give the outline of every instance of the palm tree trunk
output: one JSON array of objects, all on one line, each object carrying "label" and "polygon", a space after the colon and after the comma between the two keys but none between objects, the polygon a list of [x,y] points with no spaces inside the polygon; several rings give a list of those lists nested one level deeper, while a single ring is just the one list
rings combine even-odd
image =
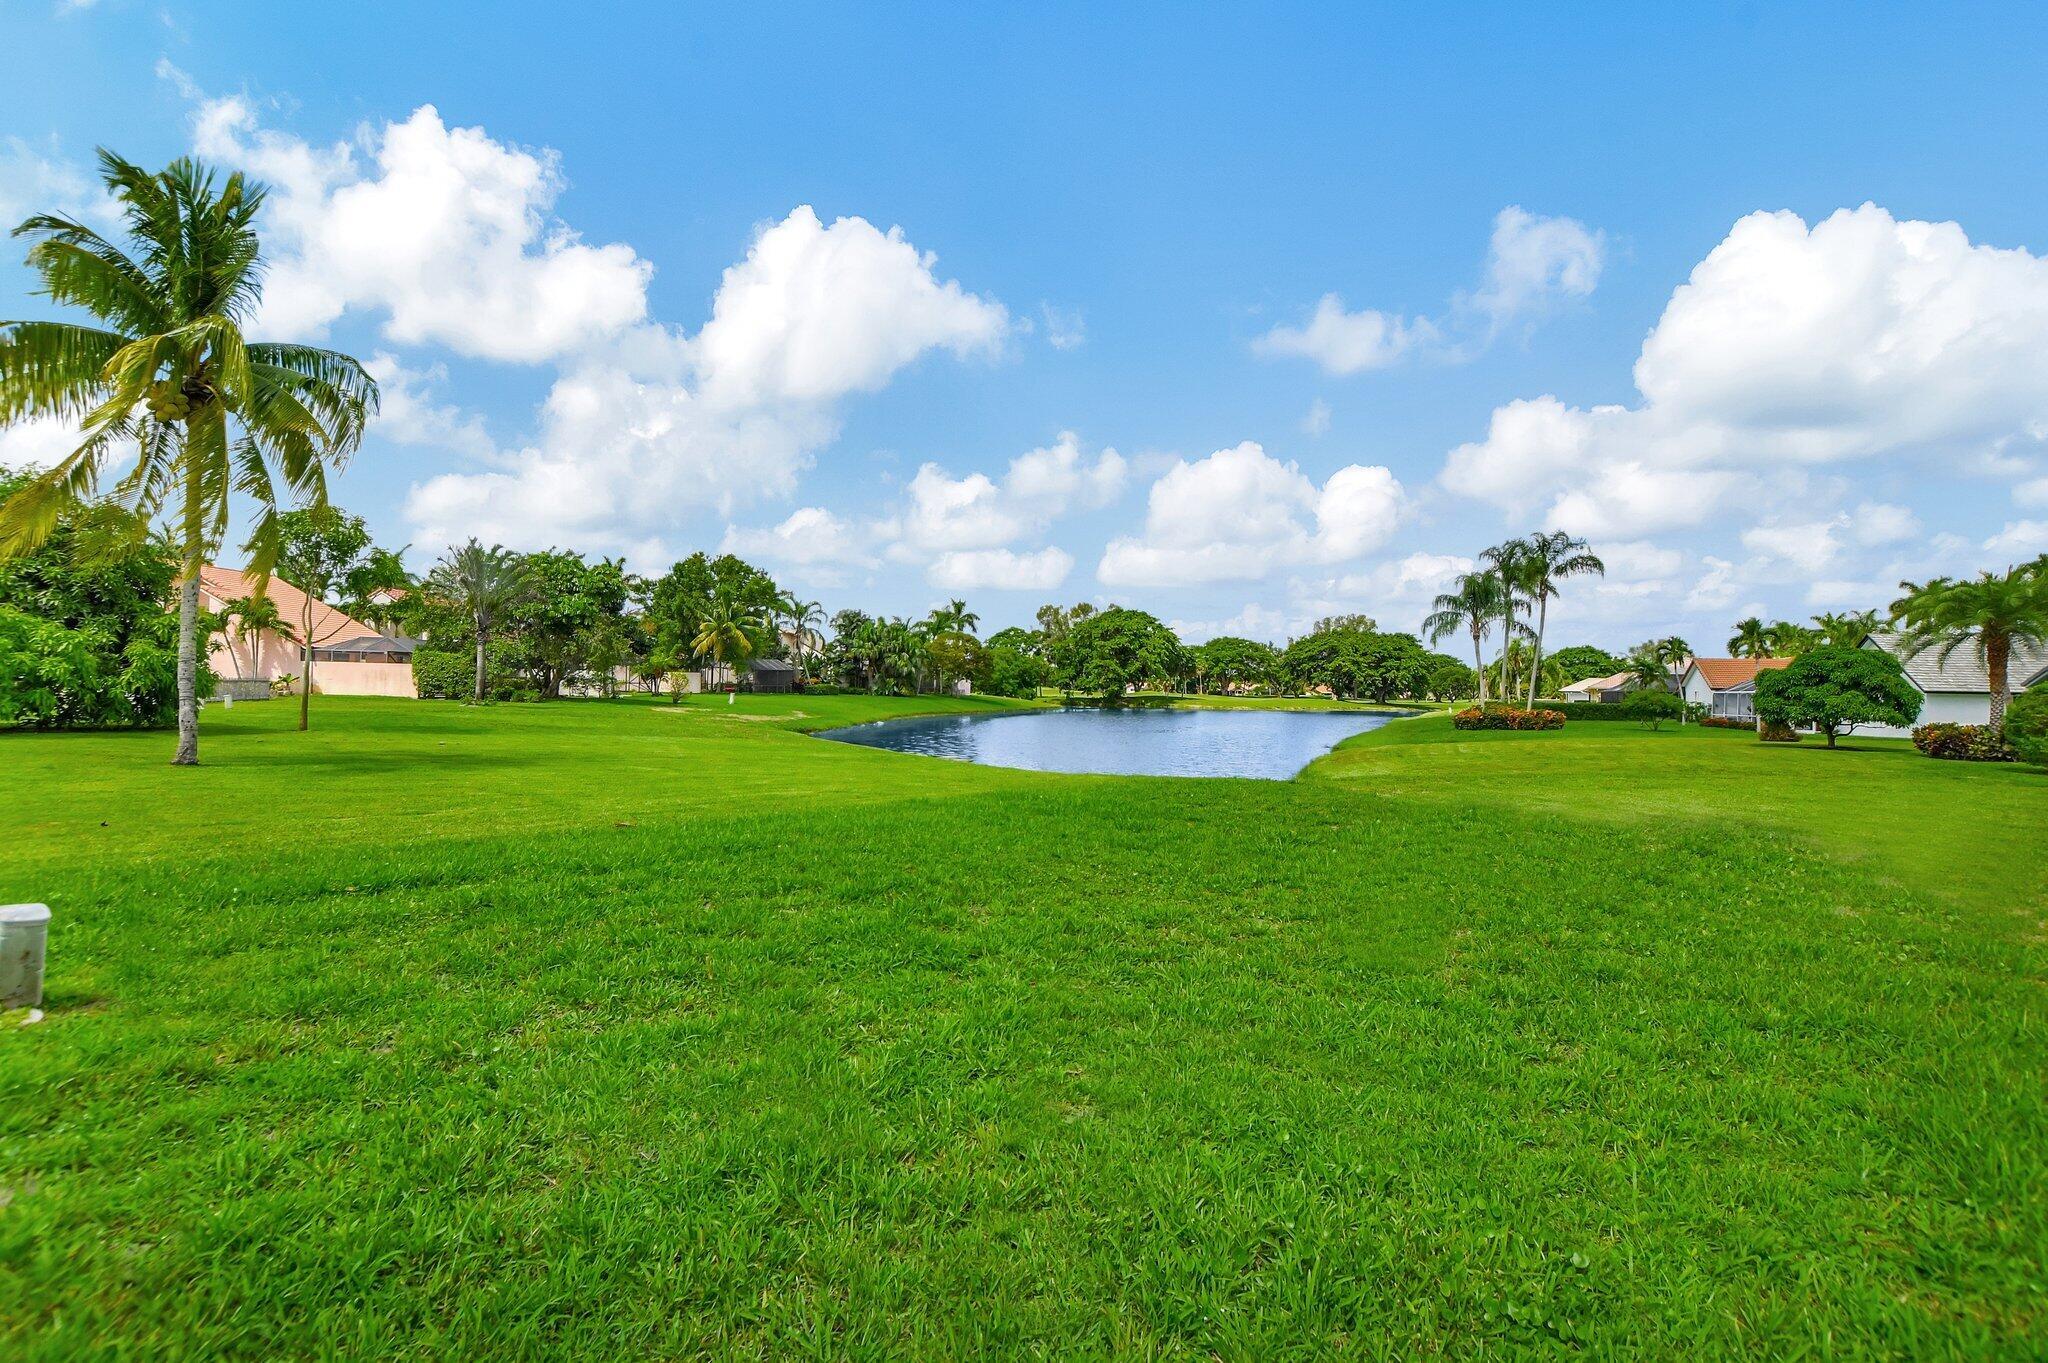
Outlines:
[{"label": "palm tree trunk", "polygon": [[200,555],[194,542],[188,544],[184,577],[180,591],[177,664],[176,671],[178,725],[179,737],[173,765],[198,765],[197,698],[197,628]]},{"label": "palm tree trunk", "polygon": [[1531,669],[1528,693],[1528,708],[1534,709],[1539,682],[1542,658],[1543,637],[1547,621],[1547,593],[1538,597],[1539,618],[1531,661]]},{"label": "palm tree trunk", "polygon": [[1487,699],[1487,693],[1482,650],[1483,631],[1479,623],[1475,621],[1470,631],[1474,649],[1476,685],[1478,703],[1483,706]]},{"label": "palm tree trunk", "polygon": [[474,664],[473,703],[481,705],[485,697],[487,634],[484,626],[480,620],[477,625]]},{"label": "palm tree trunk", "polygon": [[2009,670],[2010,636],[2002,630],[1987,629],[1984,633],[1984,648],[1990,691],[1989,725],[1993,730],[2002,728],[2009,697]]}]

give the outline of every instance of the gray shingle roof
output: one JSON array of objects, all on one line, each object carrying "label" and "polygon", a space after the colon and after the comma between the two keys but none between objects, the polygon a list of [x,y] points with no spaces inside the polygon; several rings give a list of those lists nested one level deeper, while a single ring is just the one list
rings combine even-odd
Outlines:
[{"label": "gray shingle roof", "polygon": [[[1942,661],[1939,646],[1929,647],[1907,658],[1901,651],[1898,634],[1883,632],[1870,635],[1865,646],[1878,648],[1899,658],[1909,678],[1924,692],[1988,692],[1990,688],[1986,666],[1974,643],[1964,643]],[[2014,645],[2008,663],[2008,684],[2013,692],[2020,691],[2048,676],[2048,650]]]}]

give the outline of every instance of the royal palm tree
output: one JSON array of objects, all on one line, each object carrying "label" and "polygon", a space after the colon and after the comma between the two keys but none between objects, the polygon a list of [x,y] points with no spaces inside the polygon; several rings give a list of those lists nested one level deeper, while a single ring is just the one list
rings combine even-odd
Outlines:
[{"label": "royal palm tree", "polygon": [[[728,658],[745,659],[752,655],[756,646],[756,633],[762,623],[742,604],[723,597],[715,597],[706,607],[697,624],[697,630],[691,641],[692,653],[699,658],[709,656],[713,663],[713,684],[716,685]],[[734,697],[729,694],[728,704],[734,703]]]},{"label": "royal palm tree", "polygon": [[522,557],[497,544],[485,549],[475,538],[459,549],[451,546],[446,556],[431,570],[424,585],[426,592],[463,610],[469,617],[475,634],[473,703],[481,704],[485,698],[488,647],[497,621],[523,600],[531,589],[530,575]]},{"label": "royal palm tree", "polygon": [[1487,702],[1486,665],[1482,653],[1484,635],[1500,612],[1501,583],[1497,575],[1490,572],[1468,572],[1457,578],[1453,592],[1438,595],[1422,625],[1431,643],[1437,643],[1462,629],[1469,632],[1474,652],[1479,704]]},{"label": "royal palm tree", "polygon": [[[213,172],[186,158],[153,175],[102,149],[100,173],[121,211],[127,248],[66,214],[33,215],[13,231],[31,242],[27,258],[46,298],[90,314],[99,325],[44,321],[0,322],[0,424],[50,417],[79,424],[77,447],[0,507],[0,554],[28,552],[45,540],[66,510],[95,499],[145,520],[167,519],[180,559],[177,765],[196,765],[200,569],[225,533],[231,492],[255,504],[247,550],[250,572],[261,585],[276,559],[279,488],[305,504],[324,504],[327,474],[354,452],[377,405],[377,385],[354,358],[309,346],[245,341],[242,327],[260,297],[259,240],[254,226],[265,191],[236,172],[217,185]],[[101,480],[124,468],[110,488]]]},{"label": "royal palm tree", "polygon": [[1902,596],[1891,605],[1891,618],[1901,634],[1901,648],[1908,657],[1930,647],[1938,649],[1937,658],[1944,662],[1961,647],[1970,646],[1987,670],[1990,694],[1989,724],[2001,728],[2010,694],[2009,663],[2013,646],[2048,646],[2048,571],[2038,562],[1998,575],[1984,572],[1974,579],[1935,578],[1924,584],[1901,582]]},{"label": "royal palm tree", "polygon": [[1731,656],[1739,658],[1767,658],[1772,656],[1767,627],[1760,618],[1752,616],[1737,622],[1736,632],[1729,640],[1727,645]]},{"label": "royal palm tree", "polygon": [[1527,703],[1533,709],[1540,682],[1548,600],[1558,593],[1560,584],[1566,579],[1590,574],[1604,576],[1604,562],[1590,551],[1587,542],[1559,531],[1537,533],[1524,542],[1521,560],[1521,576],[1526,589],[1535,602],[1537,619],[1534,632]]},{"label": "royal palm tree", "polygon": [[1517,634],[1517,615],[1527,615],[1529,608],[1527,573],[1528,543],[1516,537],[1483,551],[1479,558],[1499,580],[1502,587],[1499,608],[1503,630],[1501,660],[1502,700],[1512,699],[1513,681],[1507,665],[1508,648]]}]

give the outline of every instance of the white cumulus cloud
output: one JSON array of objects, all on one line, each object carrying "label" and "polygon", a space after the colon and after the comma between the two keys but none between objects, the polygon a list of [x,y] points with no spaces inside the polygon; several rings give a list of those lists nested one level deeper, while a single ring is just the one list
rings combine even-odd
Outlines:
[{"label": "white cumulus cloud", "polygon": [[1405,491],[1387,468],[1354,464],[1338,470],[1319,487],[1293,464],[1276,461],[1256,442],[1246,442],[1195,461],[1179,460],[1151,486],[1143,534],[1111,541],[1098,567],[1098,579],[1107,586],[1172,586],[1260,578],[1278,566],[1351,560],[1385,543],[1406,510]]}]

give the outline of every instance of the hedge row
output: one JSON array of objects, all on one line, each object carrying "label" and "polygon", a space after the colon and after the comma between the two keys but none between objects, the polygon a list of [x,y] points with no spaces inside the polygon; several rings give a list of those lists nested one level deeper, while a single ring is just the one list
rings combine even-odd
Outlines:
[{"label": "hedge row", "polygon": [[1456,712],[1453,717],[1454,727],[1463,730],[1545,730],[1561,728],[1566,722],[1565,715],[1554,709],[1544,708],[1531,710],[1499,705],[1489,705],[1483,708],[1475,706]]},{"label": "hedge row", "polygon": [[1986,725],[1968,725],[1949,723],[1931,723],[1912,730],[1912,741],[1917,750],[1930,757],[1945,760],[1980,761],[2012,761],[2016,755],[2002,730]]}]

